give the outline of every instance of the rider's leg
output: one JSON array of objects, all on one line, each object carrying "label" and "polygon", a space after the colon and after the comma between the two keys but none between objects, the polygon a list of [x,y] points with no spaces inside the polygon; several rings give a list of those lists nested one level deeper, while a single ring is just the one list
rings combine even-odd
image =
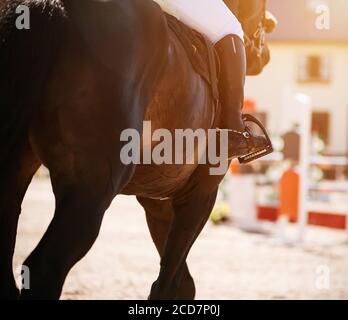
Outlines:
[{"label": "rider's leg", "polygon": [[235,130],[244,131],[245,126],[242,120],[242,115],[241,111],[244,103],[244,89],[246,73],[246,57],[244,44],[238,36],[234,35],[229,35],[220,40],[215,46],[219,56],[221,66],[220,68],[219,83],[220,101],[222,105],[222,113],[220,123],[221,128],[227,128]]},{"label": "rider's leg", "polygon": [[245,125],[242,118],[242,109],[244,102],[244,88],[246,72],[246,57],[244,44],[240,37],[235,35],[228,35],[216,43],[215,47],[218,53],[221,65],[219,79],[219,87],[221,107],[221,118],[219,128],[233,130],[230,134],[230,142],[233,154],[231,156],[240,156],[245,155],[256,150],[264,148],[268,143],[265,137],[254,135]]}]

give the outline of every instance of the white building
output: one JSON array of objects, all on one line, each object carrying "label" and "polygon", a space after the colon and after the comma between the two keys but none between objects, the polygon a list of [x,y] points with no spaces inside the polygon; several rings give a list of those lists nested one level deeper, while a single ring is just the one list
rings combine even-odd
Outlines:
[{"label": "white building", "polygon": [[[348,1],[332,0],[268,0],[269,9],[279,20],[279,26],[277,30],[270,38],[270,46],[272,57],[271,63],[260,76],[247,78],[246,97],[256,102],[258,110],[267,114],[267,125],[271,132],[282,132],[281,114],[285,93],[294,92],[306,93],[312,99],[313,107],[313,130],[317,131],[326,139],[327,145],[326,152],[334,154],[348,154],[348,25],[346,21],[348,12]],[[321,4],[325,4],[329,10],[330,30],[318,30],[315,23],[320,15],[315,8]]]}]

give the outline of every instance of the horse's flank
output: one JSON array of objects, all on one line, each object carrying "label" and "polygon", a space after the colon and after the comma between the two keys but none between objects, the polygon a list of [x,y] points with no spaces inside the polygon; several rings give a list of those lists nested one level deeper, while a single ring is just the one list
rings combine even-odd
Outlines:
[{"label": "horse's flank", "polygon": [[[147,109],[145,120],[151,121],[152,131],[161,128],[170,130],[174,137],[174,130],[179,128],[195,130],[201,128],[205,130],[209,130],[214,112],[214,106],[210,89],[205,81],[194,71],[190,62],[180,42],[170,29],[167,30],[170,41],[168,49],[168,63],[164,71],[151,102]],[[197,167],[197,164],[193,165],[189,164],[184,165],[180,164],[165,164],[161,165],[138,165],[133,178],[123,191],[126,194],[134,194],[146,197],[165,197],[170,196],[182,187]]]}]

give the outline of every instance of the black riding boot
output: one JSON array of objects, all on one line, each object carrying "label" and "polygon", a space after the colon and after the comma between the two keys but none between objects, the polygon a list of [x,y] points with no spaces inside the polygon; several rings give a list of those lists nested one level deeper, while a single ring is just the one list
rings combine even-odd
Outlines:
[{"label": "black riding boot", "polygon": [[262,149],[268,145],[267,139],[262,136],[254,135],[250,129],[245,124],[243,120],[242,110],[244,102],[244,88],[246,72],[246,59],[244,43],[237,35],[230,35],[225,37],[215,45],[220,61],[219,89],[220,95],[221,108],[220,129],[229,129],[229,158],[244,156]]}]

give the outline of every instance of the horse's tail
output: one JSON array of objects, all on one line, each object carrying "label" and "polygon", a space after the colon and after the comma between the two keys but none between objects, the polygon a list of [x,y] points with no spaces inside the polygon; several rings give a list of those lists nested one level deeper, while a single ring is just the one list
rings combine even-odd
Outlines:
[{"label": "horse's tail", "polygon": [[7,165],[15,155],[19,144],[25,139],[32,117],[40,106],[44,91],[44,86],[48,77],[56,55],[59,50],[64,32],[62,20],[65,19],[65,12],[61,0],[0,0],[0,7],[0,174],[4,173]]}]

